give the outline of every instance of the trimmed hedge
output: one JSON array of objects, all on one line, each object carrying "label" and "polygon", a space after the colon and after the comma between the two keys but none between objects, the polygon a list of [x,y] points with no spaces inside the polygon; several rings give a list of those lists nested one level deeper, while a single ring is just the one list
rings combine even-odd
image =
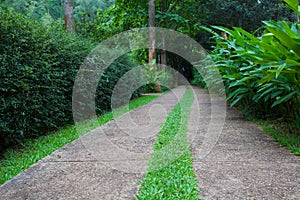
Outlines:
[{"label": "trimmed hedge", "polygon": [[[0,151],[9,145],[17,142],[21,142],[24,138],[36,137],[57,129],[73,122],[72,115],[72,90],[76,74],[85,57],[88,55],[94,46],[91,42],[70,34],[55,25],[47,27],[22,15],[8,9],[0,8],[0,95]],[[105,85],[102,95],[97,95],[97,111],[101,112],[110,108],[110,96],[114,85],[123,74],[132,68],[132,61],[126,56],[124,56],[111,65],[104,75],[109,78],[102,84],[100,80],[98,91],[102,90],[101,86]],[[108,85],[107,80],[110,81]]]}]

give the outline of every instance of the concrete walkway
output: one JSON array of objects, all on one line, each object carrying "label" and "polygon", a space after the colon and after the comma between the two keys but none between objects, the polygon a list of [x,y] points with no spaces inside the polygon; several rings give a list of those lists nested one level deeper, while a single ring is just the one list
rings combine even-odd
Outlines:
[{"label": "concrete walkway", "polygon": [[[191,143],[193,156],[195,159],[193,164],[197,177],[202,199],[214,200],[217,199],[240,200],[246,199],[257,200],[300,200],[300,158],[290,153],[287,149],[280,147],[278,143],[274,142],[270,136],[262,132],[260,127],[248,121],[242,116],[240,112],[232,108],[227,107],[225,123],[222,133],[208,155],[203,158],[201,148],[205,146],[204,142],[206,137],[209,138],[212,133],[208,133],[209,124],[213,118],[220,118],[220,113],[211,113],[212,103],[221,108],[224,102],[219,98],[214,96],[210,97],[207,91],[199,89],[195,89],[199,103],[194,102],[192,111],[190,115],[189,132],[189,136],[194,139]],[[200,115],[197,111],[198,104],[200,108]],[[218,124],[213,125],[218,127]],[[208,142],[214,143],[208,140]]]},{"label": "concrete walkway", "polygon": [[[138,190],[138,181],[142,179],[147,167],[146,160],[150,156],[154,142],[163,122],[168,114],[180,100],[186,87],[180,87],[164,95],[147,105],[132,111],[109,123],[93,131],[50,155],[13,179],[0,187],[0,200],[44,199],[133,199]],[[197,175],[202,198],[210,200],[219,199],[268,199],[272,200],[281,199],[300,199],[300,178],[299,157],[294,156],[276,143],[256,125],[248,121],[236,110],[228,107],[222,98],[211,96],[204,90],[194,88],[196,97],[192,106],[189,127],[189,135],[194,161],[194,170]]]}]

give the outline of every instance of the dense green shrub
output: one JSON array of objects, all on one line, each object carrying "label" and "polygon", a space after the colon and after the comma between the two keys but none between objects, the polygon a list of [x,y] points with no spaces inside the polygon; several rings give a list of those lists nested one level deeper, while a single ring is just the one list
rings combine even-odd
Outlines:
[{"label": "dense green shrub", "polygon": [[[69,34],[57,26],[47,27],[22,15],[7,9],[0,9],[0,91],[1,95],[0,100],[0,150],[9,144],[19,141],[24,138],[35,137],[53,130],[72,122],[72,91],[74,80],[78,70],[84,59],[90,52],[94,46],[91,42]],[[131,60],[124,56],[114,63],[105,73],[106,80],[100,81],[98,91],[102,91],[101,95],[97,95],[98,111],[100,112],[104,109],[109,109],[111,92],[117,79],[133,66]]]},{"label": "dense green shrub", "polygon": [[57,128],[63,124],[71,122],[71,99],[73,80],[82,61],[89,52],[92,46],[87,42],[70,35],[56,27],[48,28],[34,21],[12,11],[7,10],[0,10],[1,25],[0,26],[0,50],[1,54],[0,61],[0,73],[1,109],[0,113],[1,119],[0,130],[1,146],[24,137],[31,137],[46,133],[48,131]]},{"label": "dense green shrub", "polygon": [[[96,113],[99,115],[103,114],[103,111],[110,110],[111,108],[111,96],[116,84],[124,74],[130,70],[137,65],[134,61],[130,56],[126,54],[120,57],[107,68],[101,77],[97,87],[96,98]],[[139,78],[138,76],[132,76],[122,79],[122,83],[121,89],[130,91],[133,88],[137,88],[136,84],[137,85]],[[124,93],[118,101],[118,105],[114,106],[121,106],[126,103],[129,97]],[[137,89],[130,98],[135,98],[139,96],[141,90]]]}]

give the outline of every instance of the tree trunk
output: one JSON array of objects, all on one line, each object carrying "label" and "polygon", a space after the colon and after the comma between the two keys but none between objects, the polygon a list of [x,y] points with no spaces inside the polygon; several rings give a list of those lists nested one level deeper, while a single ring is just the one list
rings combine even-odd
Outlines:
[{"label": "tree trunk", "polygon": [[156,40],[155,25],[155,0],[149,0],[149,11],[148,9],[149,15],[149,28],[152,28],[150,29],[149,30],[149,65],[152,65],[153,63],[153,59],[155,59],[155,44]]},{"label": "tree trunk", "polygon": [[[148,61],[150,66],[152,66],[156,64],[157,63],[154,63],[156,56],[155,52],[156,40],[155,20],[155,0],[149,0],[149,8],[148,12],[149,16],[149,52],[149,61]],[[157,91],[160,92],[161,92],[160,83],[158,83],[156,84],[157,88]]]},{"label": "tree trunk", "polygon": [[[167,63],[167,52],[168,51],[164,50],[166,45],[165,44],[165,36],[163,32],[162,44],[161,57],[161,63],[164,68],[166,67]],[[166,0],[163,0],[162,4],[162,8],[161,10],[162,12],[166,12],[167,10],[167,4]]]},{"label": "tree trunk", "polygon": [[65,29],[71,32],[76,32],[75,25],[74,14],[74,10],[72,0],[64,0],[64,15],[65,25]]},{"label": "tree trunk", "polygon": [[[161,64],[163,68],[163,69],[167,69],[167,51],[163,49],[166,49],[165,36],[165,35],[163,32],[162,35],[163,33],[162,38],[162,42],[161,59]],[[167,0],[163,0],[162,3],[162,9],[160,10],[164,13],[167,12]],[[171,88],[173,88],[174,82],[173,84],[172,79],[170,79],[169,84]],[[171,71],[170,72],[171,74]]]}]

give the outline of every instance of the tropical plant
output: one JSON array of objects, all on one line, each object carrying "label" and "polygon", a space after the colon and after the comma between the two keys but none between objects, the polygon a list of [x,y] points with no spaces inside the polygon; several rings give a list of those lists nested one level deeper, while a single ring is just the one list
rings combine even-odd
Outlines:
[{"label": "tropical plant", "polygon": [[[216,64],[223,76],[228,96],[232,106],[237,104],[261,116],[276,117],[282,117],[286,120],[290,121],[299,118],[300,114],[300,73],[299,69],[300,65],[300,37],[299,33],[300,29],[300,22],[290,22],[282,21],[276,22],[272,21],[264,21],[265,29],[262,36],[257,37],[241,28],[236,27],[232,29],[218,26],[211,27],[218,31],[224,32],[228,34],[228,38],[223,38],[211,29],[203,27],[206,30],[213,34],[216,42],[212,55],[216,62]],[[291,0],[287,3],[295,2]]]}]

